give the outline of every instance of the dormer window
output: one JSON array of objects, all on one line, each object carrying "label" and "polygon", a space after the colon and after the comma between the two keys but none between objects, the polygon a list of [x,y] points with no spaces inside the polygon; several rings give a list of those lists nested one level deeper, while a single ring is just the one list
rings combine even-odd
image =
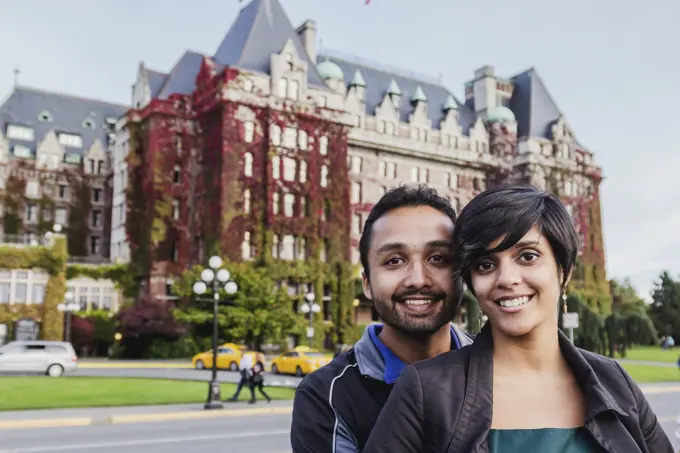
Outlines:
[{"label": "dormer window", "polygon": [[399,87],[394,79],[392,79],[388,89],[387,93],[390,97],[395,108],[398,110],[400,106],[400,100],[402,93]]},{"label": "dormer window", "polygon": [[93,119],[89,118],[87,118],[87,119],[83,121],[83,127],[85,128],[94,129],[96,128],[96,124]]},{"label": "dormer window", "polygon": [[299,99],[299,93],[300,91],[299,86],[299,82],[295,80],[291,80],[288,89],[288,96],[290,99],[297,100]]},{"label": "dormer window", "polygon": [[77,154],[71,153],[67,153],[65,156],[65,162],[71,164],[80,164],[81,162],[81,156]]},{"label": "dormer window", "polygon": [[41,122],[52,122],[53,120],[52,116],[51,115],[48,111],[42,111],[38,116],[38,121]]},{"label": "dormer window", "polygon": [[7,128],[6,137],[10,139],[25,141],[35,141],[35,133],[33,129],[29,127],[9,124]]},{"label": "dormer window", "polygon": [[78,148],[83,148],[83,143],[82,138],[80,135],[64,133],[60,133],[59,136],[59,142],[63,145],[67,147]]},{"label": "dormer window", "polygon": [[288,80],[285,78],[280,78],[278,84],[278,96],[282,98],[286,98],[288,91]]},{"label": "dormer window", "polygon": [[31,156],[31,150],[27,146],[16,144],[13,148],[13,154],[15,157],[26,158],[30,158]]},{"label": "dormer window", "polygon": [[358,69],[354,75],[350,83],[350,87],[353,87],[360,98],[364,98],[365,86],[366,88],[366,83],[360,71]]}]

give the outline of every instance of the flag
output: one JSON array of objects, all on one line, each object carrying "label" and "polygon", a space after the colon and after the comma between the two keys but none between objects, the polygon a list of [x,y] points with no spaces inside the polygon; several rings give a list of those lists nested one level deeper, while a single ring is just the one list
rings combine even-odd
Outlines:
[{"label": "flag", "polygon": [[371,0],[366,0],[365,3],[365,5],[368,5],[369,4]]}]

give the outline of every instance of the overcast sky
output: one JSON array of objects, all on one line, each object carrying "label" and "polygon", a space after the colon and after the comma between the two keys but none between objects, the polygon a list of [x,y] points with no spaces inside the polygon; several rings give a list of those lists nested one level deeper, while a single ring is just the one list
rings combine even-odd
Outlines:
[{"label": "overcast sky", "polygon": [[[322,46],[434,76],[442,75],[446,85],[462,99],[464,82],[472,78],[474,70],[489,63],[500,75],[511,76],[532,66],[537,69],[580,140],[595,153],[596,161],[605,169],[602,193],[608,277],[630,277],[641,295],[646,296],[662,269],[680,275],[680,151],[680,26],[680,3],[676,0],[654,0],[647,2],[623,2],[615,0],[572,0],[568,2],[537,0],[472,1],[448,0],[374,0],[366,7],[363,0],[281,0],[295,26],[307,18],[316,19]],[[156,70],[167,71],[187,48],[212,56],[240,8],[238,0],[0,0],[0,93],[10,94],[15,67],[19,67],[21,84],[129,104],[131,88],[140,60]]]}]

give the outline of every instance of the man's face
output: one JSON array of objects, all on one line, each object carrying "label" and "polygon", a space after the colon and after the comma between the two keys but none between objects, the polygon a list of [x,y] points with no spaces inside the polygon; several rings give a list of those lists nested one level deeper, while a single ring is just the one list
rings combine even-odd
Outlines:
[{"label": "man's face", "polygon": [[365,296],[372,301],[381,319],[388,325],[408,333],[434,333],[454,318],[457,309],[454,299],[454,282],[451,255],[451,240],[454,224],[446,214],[428,206],[395,208],[374,222],[368,256],[370,281],[363,275],[363,287]]}]

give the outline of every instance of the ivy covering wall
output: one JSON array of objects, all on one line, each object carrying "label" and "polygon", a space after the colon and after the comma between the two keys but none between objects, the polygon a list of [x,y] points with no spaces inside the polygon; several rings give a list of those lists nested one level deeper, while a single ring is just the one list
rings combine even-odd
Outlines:
[{"label": "ivy covering wall", "polygon": [[67,249],[66,238],[62,235],[52,235],[52,245],[46,246],[32,246],[22,247],[0,246],[0,269],[43,269],[49,276],[45,290],[44,300],[42,304],[0,304],[0,323],[7,323],[12,330],[15,322],[23,318],[32,318],[40,324],[40,339],[59,341],[63,339],[63,315],[58,311],[57,306],[64,301],[66,286],[66,277]]},{"label": "ivy covering wall", "polygon": [[[349,187],[346,163],[347,153],[347,132],[346,127],[323,116],[320,110],[305,110],[286,103],[276,108],[243,101],[235,102],[222,99],[219,93],[236,83],[242,75],[230,68],[217,74],[206,59],[197,78],[198,90],[190,97],[174,97],[168,100],[155,100],[141,111],[131,113],[127,231],[137,275],[149,277],[153,272],[177,275],[192,264],[202,264],[212,253],[234,262],[242,261],[242,245],[245,238],[250,237],[252,266],[266,270],[267,275],[278,283],[309,284],[320,299],[324,292],[332,298],[331,313],[324,314],[332,323],[320,326],[320,336],[327,330],[335,341],[342,341],[343,331],[353,324],[354,270],[349,261]],[[273,252],[273,235],[305,237],[305,259],[278,260]],[[305,135],[308,148],[274,146],[271,134],[272,126],[278,126],[281,132],[290,127]],[[296,198],[293,216],[283,216],[283,201],[277,215],[273,212],[272,197],[274,193],[292,193]],[[285,180],[283,162],[286,157],[298,162],[294,180]],[[244,124],[246,120],[255,126],[252,139],[245,140]],[[321,165],[328,167],[328,182],[324,188],[321,183]],[[180,202],[180,219],[173,218],[172,199]],[[319,146],[322,135],[328,139],[327,152],[322,155]],[[175,165],[182,168],[181,182],[173,181]],[[274,178],[274,156],[278,156],[280,178]],[[244,172],[246,156],[252,159],[251,173]],[[307,177],[301,182],[300,165],[304,161]],[[327,247],[326,260],[321,260],[321,247]],[[191,164],[196,164],[198,171],[191,172]],[[247,190],[250,195],[247,203],[244,196]]]}]

